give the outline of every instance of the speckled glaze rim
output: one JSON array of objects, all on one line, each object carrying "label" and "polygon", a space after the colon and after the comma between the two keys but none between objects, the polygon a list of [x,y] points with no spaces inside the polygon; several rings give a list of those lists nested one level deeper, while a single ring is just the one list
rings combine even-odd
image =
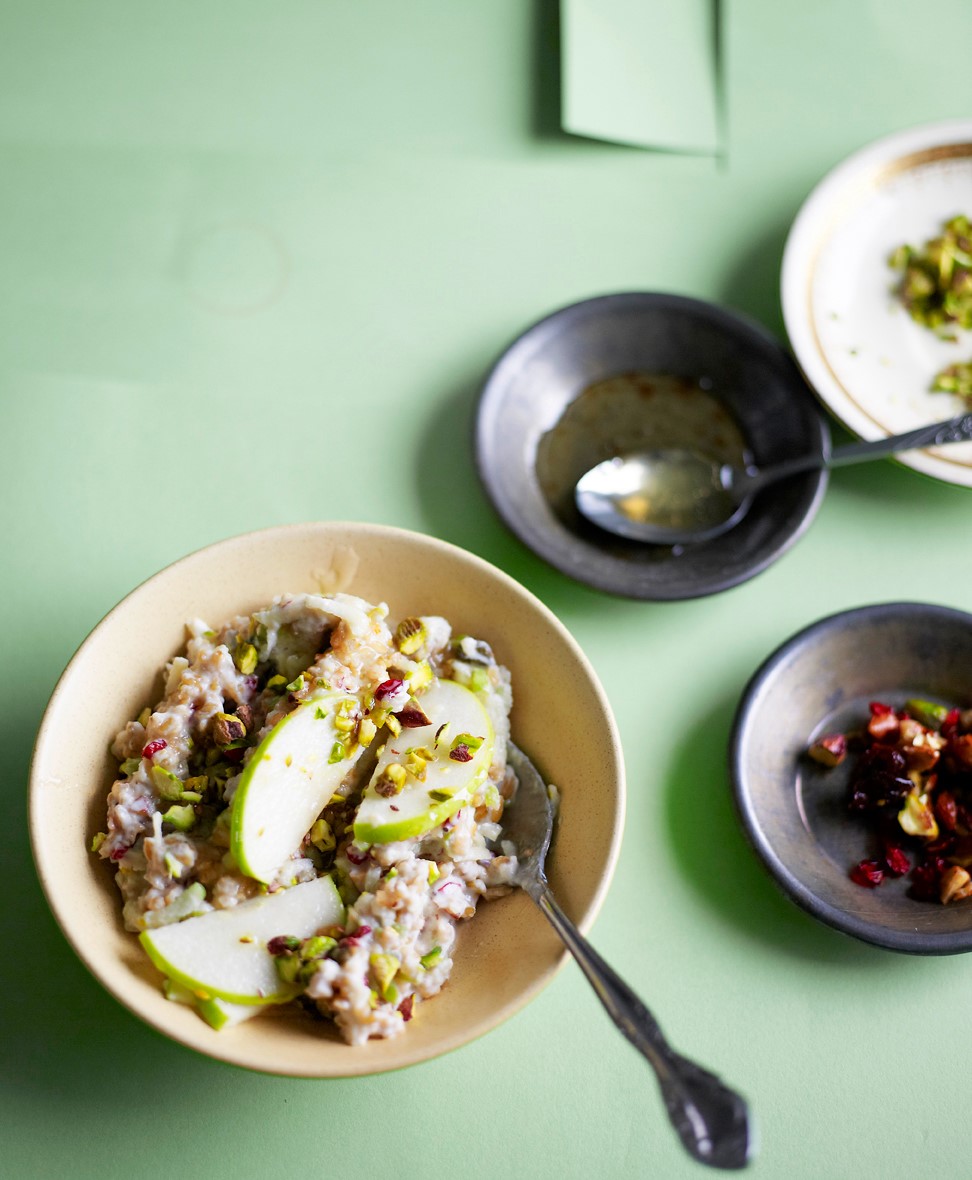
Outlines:
[{"label": "speckled glaze rim", "polygon": [[[597,559],[587,553],[576,552],[575,537],[549,514],[548,528],[527,518],[508,492],[490,454],[483,425],[524,354],[528,354],[559,322],[585,316],[594,309],[639,305],[647,309],[667,309],[702,318],[738,337],[741,347],[758,348],[785,360],[802,390],[806,383],[793,357],[782,341],[760,322],[740,311],[706,300],[668,292],[633,290],[595,295],[560,307],[531,323],[507,345],[492,364],[481,387],[474,425],[474,454],[478,478],[498,515],[510,532],[546,562],[576,581],[617,597],[652,602],[683,601],[710,596],[743,584],[766,570],[793,547],[811,526],[825,495],[830,477],[826,467],[807,475],[816,482],[796,522],[750,564],[733,573],[718,575],[685,588],[638,585],[639,567]],[[820,414],[813,442],[823,456],[829,455],[832,443],[824,418]],[[809,405],[818,405],[808,388],[806,394]]]},{"label": "speckled glaze rim", "polygon": [[[36,738],[30,772],[29,820],[31,845],[37,875],[53,915],[75,953],[95,978],[128,1010],[162,1034],[206,1056],[247,1069],[293,1077],[356,1077],[400,1069],[453,1051],[503,1023],[538,995],[571,957],[560,947],[550,965],[508,1002],[432,1044],[419,1045],[406,1034],[393,1040],[369,1042],[383,1048],[371,1053],[353,1050],[337,1064],[331,1061],[297,1067],[264,1051],[247,1050],[246,1041],[214,1032],[190,1011],[191,1021],[177,1028],[182,1012],[173,1013],[173,1025],[160,1020],[156,1011],[145,1011],[139,1000],[139,988],[125,979],[126,966],[116,961],[106,964],[78,934],[68,898],[73,882],[64,880],[65,870],[51,859],[49,842],[42,829],[43,795],[50,785],[42,780],[42,764],[47,765],[49,747],[56,742],[55,716],[74,688],[75,670],[142,593],[191,570],[199,561],[230,556],[245,546],[290,538],[297,544],[309,534],[321,537],[346,533],[375,542],[387,540],[410,544],[451,564],[458,563],[488,581],[498,593],[511,595],[557,636],[571,664],[583,674],[585,690],[597,705],[598,724],[603,723],[603,743],[611,764],[606,768],[615,786],[608,823],[611,833],[595,886],[576,918],[581,929],[589,929],[605,900],[620,852],[625,810],[625,776],[620,738],[607,697],[591,664],[566,628],[542,602],[510,576],[472,553],[427,535],[393,527],[355,522],[310,522],[269,528],[228,538],[195,551],[170,564],[134,588],[93,629],[74,654],[53,690]],[[156,983],[159,1001],[169,1010],[181,1007],[164,1000]],[[525,895],[504,900],[521,903],[532,913]]]},{"label": "speckled glaze rim", "polygon": [[758,821],[755,806],[747,789],[747,773],[743,758],[743,748],[752,725],[760,691],[795,652],[815,643],[820,636],[833,630],[851,628],[862,622],[915,618],[948,620],[972,632],[972,614],[945,605],[907,601],[893,601],[852,608],[830,614],[801,629],[774,650],[755,671],[743,690],[731,729],[728,747],[728,764],[734,807],[748,842],[781,890],[803,910],[832,928],[883,949],[918,955],[947,955],[972,951],[972,930],[939,934],[903,933],[864,919],[841,907],[830,904],[799,880],[777,853]]}]

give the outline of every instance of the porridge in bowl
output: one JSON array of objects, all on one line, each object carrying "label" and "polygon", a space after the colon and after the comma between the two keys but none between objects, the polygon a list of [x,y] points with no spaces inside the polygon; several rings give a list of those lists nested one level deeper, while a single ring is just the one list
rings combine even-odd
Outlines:
[{"label": "porridge in bowl", "polygon": [[516,852],[502,837],[502,814],[517,785],[505,759],[512,699],[509,673],[482,639],[455,635],[442,617],[408,617],[390,626],[387,608],[348,594],[282,595],[264,609],[230,619],[215,631],[199,619],[189,624],[187,651],[166,665],[164,698],[123,727],[111,747],[120,767],[108,799],[106,830],[95,837],[94,852],[114,865],[125,922],[162,973],[167,997],[192,1006],[215,1028],[236,1024],[279,1004],[300,1004],[333,1021],[352,1045],[397,1035],[450,976],[457,923],[474,916],[478,903],[510,891]]}]

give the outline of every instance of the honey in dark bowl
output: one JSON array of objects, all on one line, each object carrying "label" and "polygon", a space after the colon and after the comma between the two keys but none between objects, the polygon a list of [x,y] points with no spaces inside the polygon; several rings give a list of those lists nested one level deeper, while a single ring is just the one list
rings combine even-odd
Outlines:
[{"label": "honey in dark bowl", "polygon": [[[706,376],[695,380],[676,375],[629,372],[595,382],[568,404],[558,422],[538,440],[535,469],[542,492],[556,515],[570,530],[592,529],[577,510],[573,491],[580,476],[605,460],[644,451],[688,448],[717,463],[744,467],[752,458],[743,430]],[[594,529],[602,545],[612,546],[622,553],[641,550],[646,560],[679,554],[681,546],[644,547],[619,538],[606,538],[600,530]]]}]

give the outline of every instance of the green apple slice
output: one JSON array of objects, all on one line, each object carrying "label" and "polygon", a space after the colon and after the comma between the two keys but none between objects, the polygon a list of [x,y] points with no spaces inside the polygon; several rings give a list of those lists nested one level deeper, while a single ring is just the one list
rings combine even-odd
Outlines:
[{"label": "green apple slice", "polygon": [[[486,776],[492,760],[494,733],[488,714],[477,695],[454,681],[438,680],[418,699],[422,709],[430,721],[430,725],[404,730],[387,741],[357,812],[354,827],[354,840],[360,844],[382,844],[420,836],[441,824],[469,801]],[[407,765],[408,750],[423,749],[434,755],[424,768],[424,778],[409,774],[402,789],[389,798],[379,794],[376,787],[391,764]],[[463,733],[482,740],[469,761],[458,761],[450,757],[451,744]],[[436,744],[436,734],[445,723],[448,727]]]},{"label": "green apple slice", "polygon": [[208,1000],[197,1000],[195,1006],[200,1015],[214,1030],[219,1031],[227,1027],[233,1027],[248,1020],[264,1011],[269,1005],[245,1005],[233,1003],[214,997]]},{"label": "green apple slice", "polygon": [[139,939],[155,966],[171,980],[190,990],[197,1001],[216,998],[236,1004],[261,1005],[283,1002],[296,994],[297,989],[283,982],[266,947],[268,940],[281,934],[305,938],[323,928],[344,922],[344,908],[332,879],[327,876],[251,900],[230,909],[217,910],[170,925],[142,932]]},{"label": "green apple slice", "polygon": [[245,1005],[228,1002],[214,997],[207,1000],[199,1000],[190,989],[167,978],[162,986],[168,1000],[193,1008],[216,1032],[225,1027],[232,1027],[266,1011],[272,1005]]},{"label": "green apple slice", "polygon": [[350,755],[342,755],[344,736],[334,722],[341,720],[340,711],[357,708],[357,698],[343,692],[328,691],[307,700],[279,721],[256,748],[241,776],[233,802],[231,820],[231,851],[243,874],[269,884],[283,864],[297,850],[311,826],[365,748],[355,744]]}]

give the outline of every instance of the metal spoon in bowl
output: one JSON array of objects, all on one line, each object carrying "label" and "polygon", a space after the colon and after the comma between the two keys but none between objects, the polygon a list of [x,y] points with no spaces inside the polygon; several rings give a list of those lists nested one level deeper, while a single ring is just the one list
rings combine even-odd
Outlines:
[{"label": "metal spoon in bowl", "polygon": [[748,1162],[752,1144],[745,1100],[723,1084],[718,1077],[673,1051],[651,1013],[622,979],[604,962],[559,907],[548,886],[543,865],[552,835],[554,818],[548,790],[534,764],[511,742],[508,751],[509,761],[520,782],[512,805],[503,817],[504,837],[515,844],[519,862],[514,880],[539,907],[573,955],[615,1024],[650,1063],[658,1079],[669,1117],[687,1151],[699,1162],[721,1169],[740,1169]]},{"label": "metal spoon in bowl", "polygon": [[799,473],[868,461],[911,449],[972,440],[972,414],[965,415],[876,441],[854,443],[835,449],[829,456],[807,455],[760,469],[752,465],[743,469],[720,463],[690,449],[673,449],[619,456],[600,463],[580,477],[575,488],[575,501],[580,513],[593,523],[612,534],[643,542],[671,545],[712,539],[735,525],[747,511],[754,496],[770,484]]}]

